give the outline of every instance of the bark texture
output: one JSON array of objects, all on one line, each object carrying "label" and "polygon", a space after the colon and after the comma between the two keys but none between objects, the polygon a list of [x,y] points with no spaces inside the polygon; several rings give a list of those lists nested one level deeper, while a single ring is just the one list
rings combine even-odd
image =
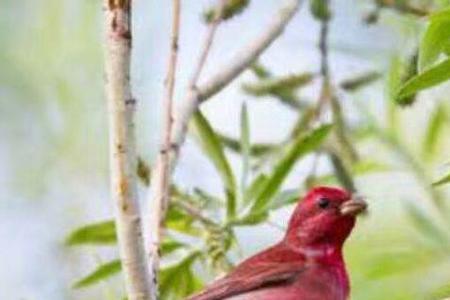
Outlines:
[{"label": "bark texture", "polygon": [[135,150],[134,117],[136,101],[132,96],[130,82],[130,65],[132,36],[131,31],[131,1],[125,0],[104,0],[105,40],[105,57],[106,91],[108,103],[109,115],[110,159],[111,191],[115,206],[115,217],[120,254],[125,281],[128,299],[133,300],[146,300],[150,299],[148,268],[144,248],[140,212],[138,203],[137,186],[135,171],[137,162]]}]

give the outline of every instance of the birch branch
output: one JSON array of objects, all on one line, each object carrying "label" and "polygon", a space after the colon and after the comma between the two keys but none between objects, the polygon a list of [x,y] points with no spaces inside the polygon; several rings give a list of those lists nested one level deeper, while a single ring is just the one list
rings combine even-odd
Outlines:
[{"label": "birch branch", "polygon": [[157,278],[160,262],[158,252],[162,234],[162,221],[165,219],[159,215],[164,215],[167,208],[169,194],[171,166],[169,155],[169,151],[171,144],[171,136],[173,117],[172,112],[174,89],[176,77],[176,70],[178,54],[178,48],[180,21],[180,11],[181,9],[180,0],[173,0],[173,11],[171,41],[171,51],[168,64],[168,70],[165,82],[164,101],[164,106],[165,110],[164,121],[165,125],[163,129],[163,144],[160,153],[158,157],[157,168],[154,173],[159,174],[155,182],[156,188],[155,193],[154,204],[152,210],[154,217],[150,219],[151,225],[151,229],[152,241],[149,245],[150,252],[155,254],[150,256],[151,270],[150,276],[151,278],[151,285],[152,299],[158,299],[158,282]]},{"label": "birch branch", "polygon": [[131,28],[131,1],[120,0],[104,0],[105,10],[105,56],[106,90],[108,102],[109,117],[110,160],[112,197],[115,204],[115,218],[120,254],[128,298],[132,300],[148,300],[150,296],[148,269],[145,255],[137,191],[137,185],[135,173],[137,159],[135,151],[134,120],[134,115],[136,100],[132,98],[130,82]]},{"label": "birch branch", "polygon": [[261,34],[261,35],[251,42],[239,52],[235,56],[229,63],[202,85],[189,87],[185,100],[175,116],[172,130],[170,155],[173,162],[177,160],[180,146],[182,145],[186,136],[189,120],[202,102],[207,100],[214,95],[219,92],[242,73],[247,68],[271,45],[274,40],[281,35],[286,26],[295,14],[300,6],[301,0],[285,0],[281,8],[275,15],[271,24]]},{"label": "birch branch", "polygon": [[[160,236],[153,231],[161,232],[161,228],[157,229],[155,227],[160,227],[165,217],[165,213],[168,203],[162,203],[161,200],[168,201],[161,194],[162,192],[159,186],[163,172],[162,157],[167,155],[169,158],[169,172],[172,171],[178,158],[179,150],[185,139],[187,131],[188,124],[192,116],[202,102],[208,99],[220,91],[236,78],[269,47],[276,38],[280,36],[286,26],[298,10],[301,0],[285,0],[280,9],[274,16],[271,24],[254,40],[245,47],[223,68],[202,85],[197,86],[197,82],[213,40],[217,25],[213,23],[210,28],[196,69],[187,90],[186,97],[181,106],[177,110],[173,122],[170,139],[170,144],[168,148],[162,148],[159,153],[151,180],[153,194],[149,193],[149,197],[148,201],[151,207],[151,220],[148,250],[148,254],[152,262],[159,260],[158,246]],[[156,285],[156,275],[157,269],[153,268],[150,276],[152,280]]]},{"label": "birch branch", "polygon": [[198,94],[199,101],[203,101],[208,99],[220,91],[234,79],[236,78],[268,48],[276,38],[280,36],[286,26],[295,14],[300,6],[301,0],[286,0],[283,5],[273,18],[272,22],[260,36],[236,54],[234,58],[220,71],[214,75],[198,89],[199,93]]}]

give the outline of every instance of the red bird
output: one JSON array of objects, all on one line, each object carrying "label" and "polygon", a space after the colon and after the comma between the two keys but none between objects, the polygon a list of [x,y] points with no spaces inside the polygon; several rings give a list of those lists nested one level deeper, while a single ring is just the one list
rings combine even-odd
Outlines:
[{"label": "red bird", "polygon": [[359,198],[342,189],[327,187],[317,187],[308,192],[303,201],[298,204],[289,223],[286,235],[281,242],[239,264],[230,274],[214,282],[203,291],[187,299],[190,300],[344,300],[349,298],[349,281],[342,253],[343,243],[350,234],[355,223],[355,217],[367,208],[367,204]]}]

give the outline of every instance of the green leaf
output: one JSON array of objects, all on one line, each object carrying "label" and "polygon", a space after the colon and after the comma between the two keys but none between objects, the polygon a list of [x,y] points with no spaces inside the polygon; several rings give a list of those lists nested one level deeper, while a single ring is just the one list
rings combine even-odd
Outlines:
[{"label": "green leaf", "polygon": [[444,300],[449,299],[450,295],[450,282],[446,283],[448,284],[444,284],[440,286],[436,289],[431,292],[431,299],[436,300]]},{"label": "green leaf", "polygon": [[392,250],[376,255],[370,255],[364,270],[368,279],[375,280],[397,275],[410,273],[438,263],[442,260],[442,256],[439,256],[429,249],[425,248],[424,249],[408,245],[408,247],[404,247],[400,250]]},{"label": "green leaf", "polygon": [[186,246],[186,244],[180,242],[172,239],[167,238],[162,241],[160,249],[162,256],[170,254],[175,251]]},{"label": "green leaf", "polygon": [[[224,7],[221,18],[222,20],[226,20],[230,19],[235,16],[242,13],[248,6],[250,2],[250,0],[225,0],[227,1]],[[218,8],[214,7],[209,9],[204,13],[204,19],[206,23],[210,23],[214,21],[216,18],[217,9]]]},{"label": "green leaf", "polygon": [[301,73],[281,77],[264,79],[260,80],[256,83],[246,83],[242,85],[243,90],[247,93],[254,96],[263,96],[272,95],[277,96],[287,91],[291,91],[299,88],[309,84],[314,79],[314,75],[311,73]]},{"label": "green leaf", "polygon": [[371,71],[373,72],[368,72],[352,78],[344,80],[344,81],[340,83],[340,87],[345,90],[349,92],[354,92],[369,85],[378,80],[381,76],[382,75],[377,72],[375,72]]},{"label": "green leaf", "polygon": [[[250,147],[250,154],[253,156],[261,156],[273,150],[276,146],[277,145],[271,144],[262,144],[258,143],[256,144],[252,144]],[[220,134],[219,133],[219,137],[223,145],[229,149],[233,151],[238,153],[242,153],[242,150],[240,142],[236,139]]]},{"label": "green leaf", "polygon": [[301,136],[294,140],[287,151],[274,168],[272,173],[256,198],[252,206],[251,211],[252,214],[263,211],[270,205],[270,201],[277,192],[281,186],[281,185],[299,158],[316,149],[324,141],[331,129],[332,125],[323,125],[309,134]]},{"label": "green leaf", "polygon": [[329,153],[330,157],[334,171],[335,175],[339,182],[345,189],[349,191],[353,192],[357,191],[354,183],[353,178],[343,161],[338,155],[334,153]]},{"label": "green leaf", "polygon": [[437,61],[440,55],[444,50],[450,40],[450,20],[443,22],[442,21],[436,22],[431,22],[428,27],[421,41],[419,53],[419,63],[418,65],[420,73]]},{"label": "green leaf", "polygon": [[450,173],[440,179],[436,181],[432,184],[435,188],[436,187],[450,183]]},{"label": "green leaf", "polygon": [[258,212],[256,213],[247,215],[242,218],[230,221],[228,224],[230,226],[250,226],[259,224],[263,222],[267,219],[269,215],[268,212]]},{"label": "green leaf", "polygon": [[138,157],[137,170],[137,175],[138,177],[145,186],[149,186],[150,184],[151,173],[151,169],[149,165],[147,163],[142,157]]},{"label": "green leaf", "polygon": [[312,14],[316,19],[321,20],[329,20],[331,17],[331,13],[329,5],[329,0],[311,0],[310,3],[310,10]]},{"label": "green leaf", "polygon": [[428,127],[425,134],[422,145],[422,152],[424,157],[428,159],[432,157],[436,152],[440,134],[443,132],[444,126],[446,122],[447,118],[445,107],[442,103],[436,106],[436,107],[432,115],[428,124]]},{"label": "green leaf", "polygon": [[113,261],[103,264],[99,266],[91,273],[78,281],[74,284],[73,288],[84,288],[93,285],[110,277],[117,274],[121,271],[121,264],[120,260],[113,260]]},{"label": "green leaf", "polygon": [[185,297],[202,288],[203,285],[200,279],[193,274],[192,269],[192,265],[199,256],[199,252],[193,252],[178,262],[170,266],[166,267],[159,274],[161,297],[164,300],[173,300],[184,299]]},{"label": "green leaf", "polygon": [[428,217],[418,208],[414,204],[408,203],[406,207],[406,211],[410,219],[413,224],[418,230],[422,232],[423,236],[424,236],[433,241],[440,246],[447,247],[450,243],[449,236],[438,227],[434,224],[434,220],[430,217]]},{"label": "green leaf", "polygon": [[406,82],[399,90],[397,98],[402,99],[422,90],[435,86],[446,81],[450,78],[450,59],[446,59],[446,60],[438,64],[415,76]]},{"label": "green leaf", "polygon": [[[374,161],[367,160],[363,160],[356,163],[352,165],[351,172],[354,176],[359,176],[366,175],[372,173],[383,172],[387,171],[391,169],[388,165]],[[335,174],[328,174],[320,176],[314,178],[314,184],[334,184],[338,181]]]},{"label": "green leaf", "polygon": [[268,179],[268,178],[265,174],[261,174],[257,176],[246,190],[244,197],[244,203],[248,204],[248,203],[256,197],[262,190]]},{"label": "green leaf", "polygon": [[288,189],[290,190],[286,190],[282,191],[276,195],[274,199],[271,203],[269,209],[273,210],[281,208],[285,206],[290,205],[296,203],[300,200],[300,190],[298,189]]},{"label": "green leaf", "polygon": [[450,21],[450,9],[443,9],[443,10],[436,12],[430,16],[430,22],[445,22]]},{"label": "green leaf", "polygon": [[241,86],[245,92],[256,97],[261,97],[272,96],[277,98],[282,103],[296,110],[302,109],[305,105],[305,103],[301,102],[296,95],[296,90],[312,82],[314,75],[310,73],[302,73],[298,74],[294,74],[275,78],[271,76],[260,80],[256,83],[245,83]]},{"label": "green leaf", "polygon": [[241,189],[241,197],[244,198],[245,189],[247,182],[249,170],[250,158],[250,128],[247,107],[244,102],[241,109],[241,138],[242,160],[242,166]]},{"label": "green leaf", "polygon": [[373,160],[361,160],[356,163],[352,165],[352,173],[358,176],[377,172],[383,172],[387,171],[391,169],[390,166],[385,163],[383,163]]},{"label": "green leaf", "polygon": [[167,212],[165,224],[166,228],[185,234],[196,237],[201,235],[201,230],[197,227],[193,226],[194,220],[192,217],[186,214],[180,210],[174,205],[170,205],[168,212]]},{"label": "green leaf", "polygon": [[225,186],[227,199],[227,216],[230,218],[234,216],[236,211],[236,189],[235,178],[224,152],[222,144],[220,140],[207,120],[199,110],[194,114],[193,121],[193,127],[198,141],[205,154],[208,156],[218,172]]},{"label": "green leaf", "polygon": [[[391,104],[396,103],[402,106],[410,105],[414,103],[417,98],[416,95],[417,91],[410,94],[404,97],[399,97],[398,93],[400,88],[407,83],[413,78],[417,77],[418,54],[416,51],[414,54],[409,56],[405,61],[398,60],[398,74],[391,74],[398,77],[397,79],[398,81],[396,85],[393,85],[391,91],[393,92],[391,97],[394,101]],[[395,114],[396,106],[392,104],[389,108],[391,113]]]},{"label": "green leaf", "polygon": [[79,245],[93,244],[98,245],[107,245],[116,243],[116,235],[115,224],[113,220],[109,220],[102,222],[86,225],[79,228],[70,233],[66,240],[66,244],[70,246]]},{"label": "green leaf", "polygon": [[253,72],[257,78],[262,79],[266,79],[272,76],[270,72],[261,64],[257,62],[255,63],[253,63],[250,68]]},{"label": "green leaf", "polygon": [[450,56],[450,41],[448,41],[445,46],[444,45],[443,52],[448,56]]}]

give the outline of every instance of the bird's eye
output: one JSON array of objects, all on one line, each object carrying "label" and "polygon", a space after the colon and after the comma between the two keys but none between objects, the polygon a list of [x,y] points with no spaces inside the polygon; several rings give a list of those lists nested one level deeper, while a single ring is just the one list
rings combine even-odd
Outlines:
[{"label": "bird's eye", "polygon": [[323,209],[327,208],[329,206],[330,202],[330,200],[326,198],[320,198],[318,202],[318,206]]}]

